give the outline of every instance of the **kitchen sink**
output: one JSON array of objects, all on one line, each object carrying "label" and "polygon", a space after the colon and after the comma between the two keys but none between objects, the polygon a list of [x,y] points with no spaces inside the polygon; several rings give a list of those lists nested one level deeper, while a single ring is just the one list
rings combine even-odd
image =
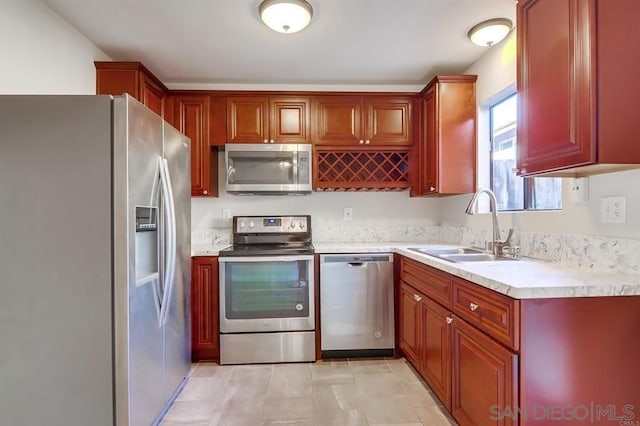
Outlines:
[{"label": "kitchen sink", "polygon": [[483,252],[479,249],[470,248],[462,247],[457,248],[409,248],[409,250],[415,251],[421,253],[433,256],[449,255],[468,254],[482,254]]},{"label": "kitchen sink", "polygon": [[484,252],[479,249],[463,247],[454,247],[452,248],[408,248],[410,250],[456,263],[473,262],[500,261],[506,261],[519,260],[516,258],[496,255]]}]

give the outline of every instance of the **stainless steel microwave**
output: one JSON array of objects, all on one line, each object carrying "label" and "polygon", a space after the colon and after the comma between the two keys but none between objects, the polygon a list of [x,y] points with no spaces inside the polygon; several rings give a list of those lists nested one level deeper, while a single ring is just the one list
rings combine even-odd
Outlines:
[{"label": "stainless steel microwave", "polygon": [[233,194],[303,194],[312,192],[312,167],[311,163],[312,145],[306,144],[225,144],[226,191]]}]

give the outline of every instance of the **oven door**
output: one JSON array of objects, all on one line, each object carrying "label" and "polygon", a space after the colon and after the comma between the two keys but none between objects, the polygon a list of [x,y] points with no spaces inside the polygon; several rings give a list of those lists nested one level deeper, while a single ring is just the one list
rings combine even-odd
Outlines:
[{"label": "oven door", "polygon": [[312,255],[291,256],[253,257],[220,257],[220,333],[298,331],[315,329],[314,282],[314,263]]}]

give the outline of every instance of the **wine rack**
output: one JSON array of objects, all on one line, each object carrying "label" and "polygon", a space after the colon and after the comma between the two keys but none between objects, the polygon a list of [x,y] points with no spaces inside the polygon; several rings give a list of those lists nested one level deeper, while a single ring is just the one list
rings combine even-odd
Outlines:
[{"label": "wine rack", "polygon": [[316,148],[314,158],[314,189],[320,191],[396,191],[403,190],[409,187],[408,171],[409,167],[409,149],[358,149],[338,148],[320,149]]}]

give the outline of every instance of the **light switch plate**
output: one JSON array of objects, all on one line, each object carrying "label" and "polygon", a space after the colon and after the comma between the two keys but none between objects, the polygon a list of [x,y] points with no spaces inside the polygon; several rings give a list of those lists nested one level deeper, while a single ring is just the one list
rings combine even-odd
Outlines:
[{"label": "light switch plate", "polygon": [[232,217],[231,213],[231,209],[225,208],[226,209],[222,209],[222,218],[225,219],[231,219]]},{"label": "light switch plate", "polygon": [[345,221],[349,221],[352,220],[353,216],[353,213],[352,208],[347,208],[349,207],[343,209],[343,218]]}]

